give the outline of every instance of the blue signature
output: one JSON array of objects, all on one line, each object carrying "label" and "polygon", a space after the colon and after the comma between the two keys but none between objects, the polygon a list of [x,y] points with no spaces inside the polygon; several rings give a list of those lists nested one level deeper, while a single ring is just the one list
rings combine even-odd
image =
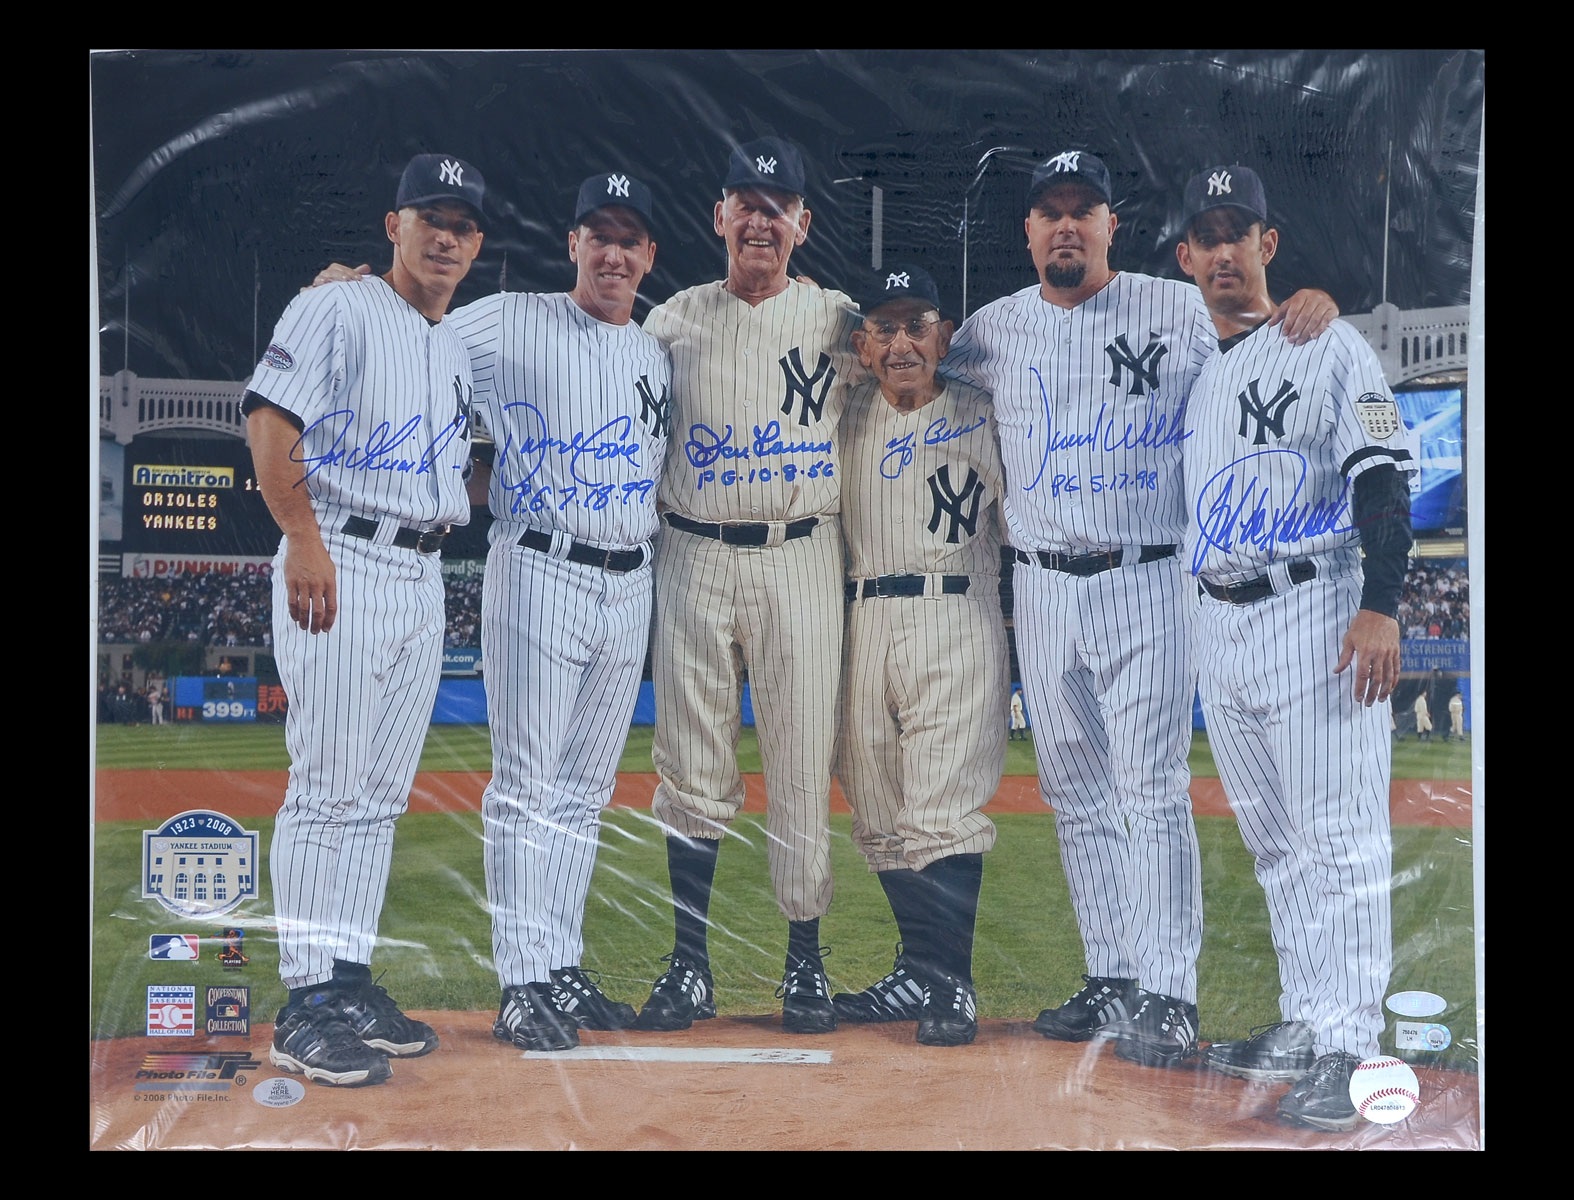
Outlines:
[{"label": "blue signature", "polygon": [[[641,442],[630,437],[635,420],[625,413],[589,433],[575,432],[566,439],[551,433],[545,415],[535,406],[522,400],[503,406],[503,414],[514,413],[521,432],[517,441],[512,428],[498,449],[494,468],[501,488],[527,498],[531,490],[531,483],[551,454],[568,461],[569,474],[576,484],[592,489],[613,486],[585,475],[585,462],[625,462],[636,468],[640,467]],[[509,470],[513,465],[523,472],[516,477]],[[516,424],[505,416],[503,425]]]},{"label": "blue signature", "polygon": [[[463,432],[468,441],[468,423],[456,421],[444,427],[423,449],[417,433],[425,419],[422,415],[414,416],[396,431],[389,421],[383,421],[373,428],[363,445],[344,446],[344,441],[355,421],[354,410],[344,409],[326,414],[303,429],[290,451],[290,461],[310,464],[298,486],[324,467],[335,466],[352,470],[413,472],[419,475],[437,469],[437,461],[452,439]],[[327,451],[316,455],[300,454],[307,436],[339,418],[344,420]],[[464,470],[469,464],[466,454],[464,460],[451,466],[455,470]]]},{"label": "blue signature", "polygon": [[[1150,393],[1143,425],[1139,428],[1133,421],[1122,427],[1109,418],[1107,402],[1102,404],[1091,428],[1079,431],[1056,431],[1050,401],[1039,370],[1030,367],[1040,394],[1045,420],[1045,443],[1038,473],[1022,490],[1031,492],[1043,477],[1052,452],[1089,448],[1109,453],[1138,448],[1158,448],[1179,444],[1193,435],[1184,425],[1186,400],[1182,397],[1172,413],[1159,411],[1157,393]],[[1027,436],[1034,436],[1031,425]]]},{"label": "blue signature", "polygon": [[[911,464],[914,452],[914,433],[908,433],[886,442],[887,452],[881,460],[880,471],[883,477],[890,479],[898,478],[903,468]],[[983,417],[968,425],[952,428],[945,417],[939,417],[930,423],[923,433],[923,444],[928,445],[939,445],[959,438],[986,425],[987,418]],[[898,460],[893,464],[892,458]]]},{"label": "blue signature", "polygon": [[707,468],[719,461],[755,459],[778,455],[801,453],[830,453],[831,441],[805,442],[786,442],[782,440],[780,422],[772,420],[763,428],[754,425],[752,443],[745,445],[733,445],[734,427],[728,424],[720,433],[703,424],[692,425],[684,449],[690,464],[696,468]]},{"label": "blue signature", "polygon": [[[1278,548],[1327,533],[1344,533],[1354,530],[1354,524],[1341,524],[1348,515],[1350,482],[1346,478],[1337,497],[1308,503],[1299,502],[1306,477],[1306,459],[1294,450],[1264,450],[1239,458],[1210,477],[1197,496],[1195,515],[1200,534],[1191,569],[1195,576],[1211,547],[1227,553],[1248,545],[1261,549],[1271,562]],[[1294,460],[1294,485],[1284,503],[1277,506],[1270,488],[1255,475],[1239,483],[1236,468],[1273,455],[1286,455]]]}]

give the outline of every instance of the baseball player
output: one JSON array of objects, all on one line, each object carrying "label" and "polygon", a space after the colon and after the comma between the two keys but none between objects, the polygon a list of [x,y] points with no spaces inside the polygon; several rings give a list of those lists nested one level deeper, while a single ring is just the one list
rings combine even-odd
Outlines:
[{"label": "baseball player", "polygon": [[273,625],[277,663],[289,702],[286,733],[291,765],[285,800],[277,818],[270,859],[279,931],[280,973],[290,998],[278,1017],[269,1061],[318,1083],[345,1086],[380,1083],[391,1076],[388,1057],[414,1057],[437,1048],[432,1028],[405,1016],[369,971],[390,865],[395,820],[405,809],[439,683],[444,622],[443,588],[436,554],[450,525],[469,520],[471,373],[466,350],[442,315],[481,247],[484,182],[478,170],[454,156],[422,154],[409,162],[384,227],[394,250],[392,268],[374,281],[307,290],[287,306],[243,402],[259,486],[284,536],[273,564]]},{"label": "baseball player", "polygon": [[1433,727],[1428,702],[1427,692],[1424,686],[1417,695],[1413,707],[1418,742],[1430,742]]},{"label": "baseball player", "polygon": [[571,293],[546,295],[507,293],[487,297],[457,311],[450,319],[472,353],[477,405],[497,445],[488,494],[493,517],[482,607],[482,640],[494,773],[483,797],[486,879],[493,917],[493,951],[504,995],[493,1034],[524,1050],[562,1050],[578,1045],[578,1028],[621,1029],[634,1022],[633,1006],[609,1000],[581,968],[584,909],[596,855],[602,810],[610,801],[640,682],[650,630],[656,502],[669,429],[670,366],[666,349],[630,319],[637,289],[655,262],[650,188],[622,170],[593,175],[580,186],[568,247],[578,275]]},{"label": "baseball player", "polygon": [[[1197,844],[1190,806],[1188,762],[1195,674],[1187,628],[1184,575],[1175,553],[1186,523],[1179,469],[1191,384],[1213,348],[1212,330],[1196,290],[1185,284],[1111,269],[1108,252],[1117,226],[1106,165],[1088,152],[1067,149],[1033,171],[1024,228],[1040,282],[978,310],[959,330],[946,369],[993,393],[1007,480],[1003,509],[1009,541],[1015,549],[1014,616],[1023,681],[1033,714],[1041,792],[1055,810],[1062,858],[1087,957],[1086,985],[1058,1008],[1042,1011],[1034,1027],[1049,1038],[1083,1042],[1119,1022],[1120,1056],[1151,1066],[1167,1066],[1197,1054],[1196,963],[1202,928]],[[1332,316],[1326,295],[1301,296],[1285,322],[1299,336]]]},{"label": "baseball player", "polygon": [[1445,741],[1455,738],[1463,738],[1464,734],[1463,716],[1464,704],[1461,693],[1456,691],[1450,698],[1447,706],[1450,722],[1450,734],[1445,737]]},{"label": "baseball player", "polygon": [[[656,500],[670,425],[670,366],[666,349],[630,320],[637,290],[655,261],[650,188],[623,170],[589,176],[580,186],[567,244],[577,281],[571,293],[491,295],[457,310],[447,319],[469,351],[478,413],[495,439],[487,490],[492,518],[482,606],[482,643],[494,772],[483,797],[485,867],[502,1000],[493,1035],[524,1050],[557,1051],[577,1046],[579,1029],[621,1029],[634,1022],[633,1006],[609,1000],[581,967],[584,908],[595,861],[602,810],[610,800],[639,685],[650,628],[652,539],[657,529]],[[353,278],[358,274],[336,264],[317,278]]]},{"label": "baseball player", "polygon": [[1027,734],[1026,715],[1020,687],[1013,689],[1009,706],[1010,718],[1010,736],[1012,740],[1018,740],[1019,734],[1022,740],[1026,740]]},{"label": "baseball player", "polygon": [[1418,441],[1402,420],[1374,353],[1351,327],[1337,322],[1314,344],[1295,346],[1271,324],[1266,269],[1278,246],[1260,179],[1247,167],[1214,167],[1191,178],[1185,193],[1186,227],[1176,255],[1208,305],[1221,347],[1194,384],[1183,463],[1189,523],[1182,560],[1194,578],[1203,712],[1220,775],[1266,895],[1280,971],[1282,1021],[1245,1040],[1211,1045],[1205,1059],[1214,1069],[1257,1080],[1297,1080],[1277,1106],[1282,1119],[1332,1131],[1353,1128],[1358,1118],[1348,1092],[1352,1068],[1377,1051],[1391,960],[1388,699],[1401,670],[1397,610],[1411,541],[1407,476],[1418,464]]},{"label": "baseball player", "polygon": [[713,227],[728,249],[727,277],[679,293],[651,313],[644,326],[672,352],[674,430],[660,493],[664,524],[655,570],[656,612],[653,659],[657,709],[652,759],[659,777],[652,811],[668,830],[667,847],[675,916],[675,947],[636,1023],[640,1029],[683,1029],[717,1011],[708,954],[707,916],[719,841],[745,798],[735,756],[740,723],[742,668],[748,673],[767,793],[768,854],[773,888],[790,928],[782,995],[784,1029],[802,1033],[826,1033],[836,1026],[819,946],[819,922],[831,899],[828,802],[843,618],[837,427],[854,361],[849,336],[859,323],[845,295],[794,281],[788,274],[789,259],[810,229],[802,154],[782,138],[764,137],[732,150]]},{"label": "baseball player", "polygon": [[978,1033],[971,950],[985,853],[995,844],[995,826],[981,811],[998,786],[1003,768],[1005,700],[1009,680],[1004,622],[999,599],[1001,466],[988,395],[965,384],[936,379],[935,369],[947,351],[954,326],[940,314],[938,291],[930,275],[914,265],[895,265],[875,275],[861,298],[864,324],[852,334],[854,348],[874,378],[850,391],[841,429],[848,604],[838,770],[853,816],[853,840],[882,885],[897,922],[902,943],[892,972],[864,991],[833,996],[836,1017],[853,1022],[917,1019],[916,1041],[928,1045],[969,1045]]}]

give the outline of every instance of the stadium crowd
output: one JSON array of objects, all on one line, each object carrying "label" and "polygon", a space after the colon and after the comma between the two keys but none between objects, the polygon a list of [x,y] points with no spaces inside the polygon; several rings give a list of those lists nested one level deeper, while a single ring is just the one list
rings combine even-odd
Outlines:
[{"label": "stadium crowd", "polygon": [[[265,573],[183,575],[164,578],[101,578],[99,586],[99,643],[144,643],[173,640],[218,647],[248,646],[271,647],[271,579]],[[481,575],[445,578],[446,606],[446,647],[480,646]]]},{"label": "stadium crowd", "polygon": [[1469,582],[1465,560],[1415,560],[1410,564],[1398,611],[1398,620],[1403,638],[1408,639],[1465,638],[1469,637]]}]

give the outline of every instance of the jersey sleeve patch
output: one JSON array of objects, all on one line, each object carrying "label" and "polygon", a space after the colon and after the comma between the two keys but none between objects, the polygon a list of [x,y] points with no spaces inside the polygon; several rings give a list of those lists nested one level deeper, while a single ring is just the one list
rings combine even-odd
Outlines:
[{"label": "jersey sleeve patch", "polygon": [[1386,441],[1401,429],[1401,423],[1394,398],[1375,392],[1369,392],[1361,395],[1355,403],[1355,410],[1360,424],[1367,436],[1376,441]]},{"label": "jersey sleeve patch", "polygon": [[277,343],[269,345],[262,358],[263,365],[279,371],[294,371],[296,364],[294,358],[287,349]]}]

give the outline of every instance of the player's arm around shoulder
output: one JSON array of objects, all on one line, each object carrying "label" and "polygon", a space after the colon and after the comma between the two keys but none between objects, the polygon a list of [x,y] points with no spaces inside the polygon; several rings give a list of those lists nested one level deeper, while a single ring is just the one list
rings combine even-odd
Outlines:
[{"label": "player's arm around shoulder", "polygon": [[1329,294],[1318,289],[1301,289],[1277,307],[1269,319],[1269,325],[1279,327],[1284,337],[1293,345],[1302,345],[1317,339],[1325,332],[1339,315],[1338,306]]}]

